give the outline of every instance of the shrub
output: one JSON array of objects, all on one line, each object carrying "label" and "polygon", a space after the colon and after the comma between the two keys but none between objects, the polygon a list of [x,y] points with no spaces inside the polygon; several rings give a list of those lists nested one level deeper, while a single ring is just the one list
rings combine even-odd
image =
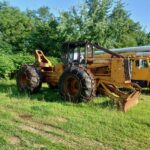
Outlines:
[{"label": "shrub", "polygon": [[[7,55],[1,54],[0,57],[0,77],[5,78],[11,77],[12,79],[15,76],[16,72],[20,67],[21,65],[26,64],[33,64],[35,60],[34,55],[24,54],[23,54],[19,53],[21,54]],[[60,59],[53,57],[48,57],[48,58],[52,63],[54,65],[60,62]]]},{"label": "shrub", "polygon": [[12,55],[11,58],[12,62],[14,63],[15,69],[16,70],[18,70],[22,64],[33,64],[34,62],[34,56],[27,54],[14,54],[16,55]]},{"label": "shrub", "polygon": [[15,68],[14,64],[10,57],[11,56],[5,55],[0,55],[0,77],[4,78],[8,78],[9,77],[9,73],[10,75],[13,71],[14,73]]},{"label": "shrub", "polygon": [[56,65],[56,64],[60,63],[60,59],[55,57],[46,57],[51,61],[52,65]]}]

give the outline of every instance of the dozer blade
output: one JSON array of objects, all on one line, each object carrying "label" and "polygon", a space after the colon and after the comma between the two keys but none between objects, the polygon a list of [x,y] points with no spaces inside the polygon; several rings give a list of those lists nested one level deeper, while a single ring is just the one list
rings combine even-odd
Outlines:
[{"label": "dozer blade", "polygon": [[139,91],[135,91],[127,97],[127,99],[123,105],[124,105],[123,108],[124,113],[125,112],[129,111],[127,110],[129,109],[138,103],[141,92]]},{"label": "dozer blade", "polygon": [[135,89],[134,90],[133,92],[129,94],[119,90],[120,89],[115,86],[111,84],[111,86],[109,83],[109,85],[105,83],[101,83],[101,84],[103,88],[104,93],[113,100],[114,100],[114,102],[118,105],[118,109],[124,112],[127,112],[129,109],[130,108],[137,104],[138,103],[141,92],[141,87],[139,85],[135,84],[129,84],[131,85],[127,87],[126,85],[126,89],[131,90]]}]

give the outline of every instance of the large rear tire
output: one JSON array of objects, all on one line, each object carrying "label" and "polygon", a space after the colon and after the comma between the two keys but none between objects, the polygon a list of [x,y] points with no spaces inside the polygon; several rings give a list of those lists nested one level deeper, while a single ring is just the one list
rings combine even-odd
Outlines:
[{"label": "large rear tire", "polygon": [[64,72],[60,78],[59,85],[60,94],[66,99],[76,103],[79,102],[86,102],[90,100],[94,97],[95,97],[96,89],[96,84],[93,75],[90,71],[83,67],[72,66],[72,67],[67,68]]},{"label": "large rear tire", "polygon": [[40,71],[39,71],[32,65],[23,65],[20,69],[17,74],[16,80],[18,89],[21,91],[25,91],[30,93],[34,93],[39,91],[41,87],[42,83],[42,79]]}]

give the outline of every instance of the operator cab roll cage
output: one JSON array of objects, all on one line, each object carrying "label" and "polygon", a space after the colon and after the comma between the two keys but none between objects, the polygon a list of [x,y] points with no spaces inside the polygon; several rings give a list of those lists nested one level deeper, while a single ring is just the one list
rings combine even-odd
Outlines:
[{"label": "operator cab roll cage", "polygon": [[80,42],[65,42],[62,47],[62,60],[64,64],[87,64],[88,60],[88,58],[94,58],[94,53],[95,49],[98,50],[100,50],[111,55],[112,57],[123,58],[125,58],[121,55],[113,52],[108,49],[104,48],[99,45],[95,43],[86,42],[82,41],[78,41]]}]

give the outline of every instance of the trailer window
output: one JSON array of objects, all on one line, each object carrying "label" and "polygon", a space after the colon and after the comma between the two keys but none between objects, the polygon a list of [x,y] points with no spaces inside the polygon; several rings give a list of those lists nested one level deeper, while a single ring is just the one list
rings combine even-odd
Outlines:
[{"label": "trailer window", "polygon": [[136,67],[139,67],[139,60],[136,60],[135,63]]},{"label": "trailer window", "polygon": [[141,60],[136,60],[135,65],[136,63],[136,67],[141,68],[148,68],[148,61],[147,60],[143,60],[139,59]]}]

